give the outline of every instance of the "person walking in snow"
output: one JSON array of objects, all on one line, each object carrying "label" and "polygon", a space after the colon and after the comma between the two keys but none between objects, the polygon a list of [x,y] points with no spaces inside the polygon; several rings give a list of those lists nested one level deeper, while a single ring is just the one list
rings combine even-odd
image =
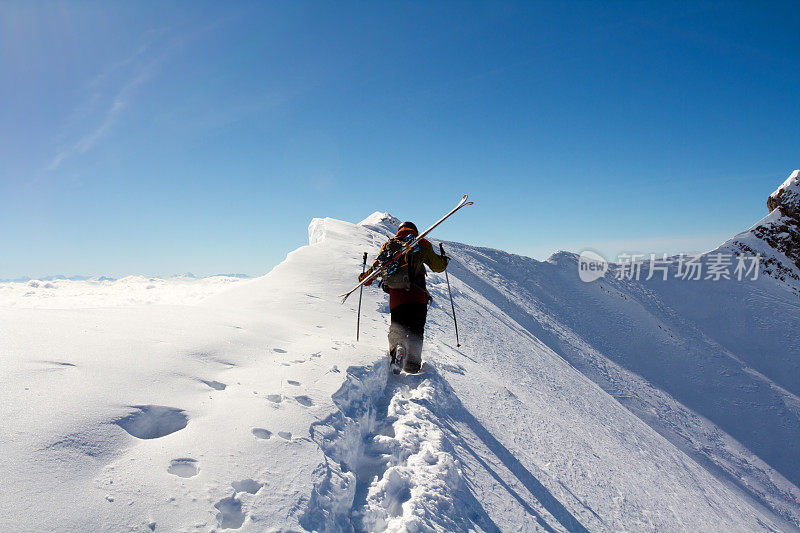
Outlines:
[{"label": "person walking in snow", "polygon": [[[443,272],[449,263],[446,256],[436,254],[430,242],[423,238],[416,247],[404,254],[382,278],[381,286],[389,295],[389,304],[391,316],[391,324],[388,335],[389,347],[389,359],[393,372],[397,373],[401,370],[408,372],[418,372],[422,366],[421,354],[428,304],[431,298],[426,288],[426,265],[434,272]],[[406,243],[413,241],[418,235],[417,227],[411,222],[405,222],[400,225],[397,234],[383,245],[377,259],[372,266],[358,277],[359,282],[380,266]]]}]

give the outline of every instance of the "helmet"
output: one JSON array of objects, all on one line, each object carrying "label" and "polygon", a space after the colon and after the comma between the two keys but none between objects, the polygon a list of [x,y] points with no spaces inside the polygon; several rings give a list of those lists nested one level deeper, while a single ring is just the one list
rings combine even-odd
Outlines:
[{"label": "helmet", "polygon": [[416,226],[413,222],[407,221],[405,222],[404,222],[399,226],[398,230],[403,230],[401,229],[407,228],[412,230],[416,233],[418,233],[418,230]]}]

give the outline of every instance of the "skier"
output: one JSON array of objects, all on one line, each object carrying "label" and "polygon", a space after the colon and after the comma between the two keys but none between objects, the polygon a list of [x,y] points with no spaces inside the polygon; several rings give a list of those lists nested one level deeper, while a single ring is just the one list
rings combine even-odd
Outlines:
[{"label": "skier", "polygon": [[[447,268],[448,257],[436,254],[430,242],[423,238],[418,244],[393,263],[393,268],[382,276],[381,286],[389,295],[389,304],[391,315],[391,324],[388,337],[389,345],[389,361],[393,372],[398,374],[401,369],[407,372],[418,372],[422,366],[421,354],[428,304],[432,300],[426,288],[426,265],[434,272],[442,272]],[[372,266],[358,277],[359,282],[370,275],[373,270],[380,267],[387,257],[391,257],[406,243],[412,242],[418,235],[417,227],[411,222],[405,222],[400,225],[397,234],[383,245],[376,261]],[[371,285],[370,280],[364,285]]]}]

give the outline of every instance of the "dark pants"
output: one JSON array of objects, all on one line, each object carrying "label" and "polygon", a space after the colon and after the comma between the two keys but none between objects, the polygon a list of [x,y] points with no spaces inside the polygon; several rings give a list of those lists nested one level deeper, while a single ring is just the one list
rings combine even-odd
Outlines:
[{"label": "dark pants", "polygon": [[410,302],[399,305],[391,310],[391,324],[388,338],[391,352],[394,353],[395,348],[400,344],[405,348],[407,365],[410,364],[418,368],[421,363],[421,354],[427,311],[427,304],[423,303]]}]

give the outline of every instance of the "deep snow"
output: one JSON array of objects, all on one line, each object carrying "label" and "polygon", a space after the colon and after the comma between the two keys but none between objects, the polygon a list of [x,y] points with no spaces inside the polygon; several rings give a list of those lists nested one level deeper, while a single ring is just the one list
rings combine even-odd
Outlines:
[{"label": "deep snow", "polygon": [[384,359],[388,319],[386,297],[375,287],[364,289],[361,342],[355,343],[356,297],[341,306],[336,296],[353,285],[364,250],[373,255],[398,221],[378,212],[360,224],[316,218],[309,227],[310,246],[301,247],[265,277],[231,282],[227,288],[192,304],[130,302],[124,289],[106,299],[76,297],[53,308],[0,306],[2,437],[0,455],[0,522],[6,530],[194,531],[339,530],[441,531],[790,530],[800,526],[797,460],[800,302],[791,288],[766,277],[751,283],[620,281],[610,276],[591,284],[579,281],[576,256],[561,252],[545,262],[456,243],[444,243],[454,260],[449,271],[459,319],[462,347],[456,349],[443,274],[428,277],[434,300],[429,316],[422,374],[392,377]]}]

